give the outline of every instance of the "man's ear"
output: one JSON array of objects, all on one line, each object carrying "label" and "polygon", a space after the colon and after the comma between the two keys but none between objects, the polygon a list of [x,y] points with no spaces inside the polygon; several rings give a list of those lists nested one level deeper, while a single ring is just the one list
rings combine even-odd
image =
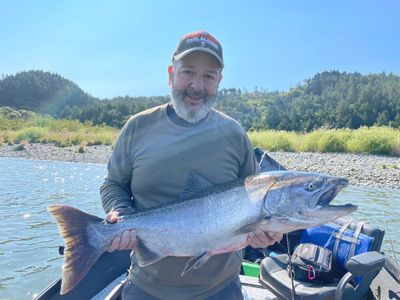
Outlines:
[{"label": "man's ear", "polygon": [[173,66],[171,65],[169,66],[168,67],[168,81],[170,87],[172,84],[173,68]]},{"label": "man's ear", "polygon": [[221,71],[219,77],[218,81],[218,85],[219,85],[223,77],[222,73]]}]

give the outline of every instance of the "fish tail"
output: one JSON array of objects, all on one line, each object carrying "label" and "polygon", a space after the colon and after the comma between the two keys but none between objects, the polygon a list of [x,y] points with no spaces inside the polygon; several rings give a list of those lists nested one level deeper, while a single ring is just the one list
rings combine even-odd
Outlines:
[{"label": "fish tail", "polygon": [[95,263],[98,258],[105,252],[105,247],[100,245],[104,243],[102,243],[100,234],[97,238],[96,242],[97,246],[91,244],[89,240],[88,230],[87,230],[90,224],[98,224],[104,220],[94,216],[83,212],[70,206],[60,205],[53,205],[48,207],[48,211],[54,216],[58,224],[60,234],[64,240],[65,245],[64,256],[64,260],[61,290],[60,295],[65,294],[71,290],[80,282]]}]

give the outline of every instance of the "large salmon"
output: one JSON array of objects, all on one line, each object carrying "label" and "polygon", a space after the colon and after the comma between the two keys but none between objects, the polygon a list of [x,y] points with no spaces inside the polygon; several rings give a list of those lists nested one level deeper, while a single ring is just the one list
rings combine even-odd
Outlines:
[{"label": "large salmon", "polygon": [[314,226],[328,222],[355,211],[357,207],[350,204],[339,206],[329,205],[331,201],[343,187],[348,185],[347,179],[320,174],[290,171],[277,171],[275,172],[261,173],[242,179],[215,186],[199,175],[189,175],[188,186],[181,199],[175,203],[126,216],[118,223],[108,224],[102,219],[85,213],[72,207],[61,205],[53,205],[48,208],[58,222],[60,233],[65,242],[64,263],[61,294],[65,294],[78,284],[115,237],[128,229],[134,229],[138,232],[135,253],[139,266],[149,265],[167,256],[180,256],[191,257],[182,273],[193,272],[206,263],[210,256],[242,249],[247,246],[247,233],[259,229],[266,231],[285,233]]}]

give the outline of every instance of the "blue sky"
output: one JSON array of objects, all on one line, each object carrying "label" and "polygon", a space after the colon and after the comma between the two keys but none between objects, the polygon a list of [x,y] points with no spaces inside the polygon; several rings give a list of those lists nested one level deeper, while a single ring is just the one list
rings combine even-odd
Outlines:
[{"label": "blue sky", "polygon": [[192,1],[100,1],[0,0],[0,74],[14,74],[18,71],[36,69],[54,72],[77,83],[84,91],[98,98],[111,98],[115,96],[151,96],[168,94],[167,69],[180,37],[185,33],[201,29],[209,31],[220,41],[224,49],[225,66],[221,88],[245,88],[250,91],[256,87],[268,90],[287,90],[319,72],[327,70],[336,70],[366,74],[385,71],[400,74],[400,1],[394,0],[374,1],[370,0],[298,1],[223,1],[212,0]]}]

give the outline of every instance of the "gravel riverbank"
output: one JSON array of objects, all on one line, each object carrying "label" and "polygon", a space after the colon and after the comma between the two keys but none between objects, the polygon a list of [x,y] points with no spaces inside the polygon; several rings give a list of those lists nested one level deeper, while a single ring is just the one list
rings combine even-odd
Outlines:
[{"label": "gravel riverbank", "polygon": [[[400,157],[394,157],[371,155],[361,155],[337,153],[299,153],[277,152],[272,152],[268,154],[276,160],[289,169],[324,173],[341,176],[348,178],[351,185],[359,185],[379,187],[400,188]],[[49,144],[27,144],[24,150],[16,151],[14,146],[10,146],[6,145],[0,146],[0,157],[19,157],[31,159],[63,161],[106,164],[111,153],[111,146],[100,145],[94,146],[88,146],[84,148],[84,153],[78,153],[78,146],[74,146],[62,148]]]}]

